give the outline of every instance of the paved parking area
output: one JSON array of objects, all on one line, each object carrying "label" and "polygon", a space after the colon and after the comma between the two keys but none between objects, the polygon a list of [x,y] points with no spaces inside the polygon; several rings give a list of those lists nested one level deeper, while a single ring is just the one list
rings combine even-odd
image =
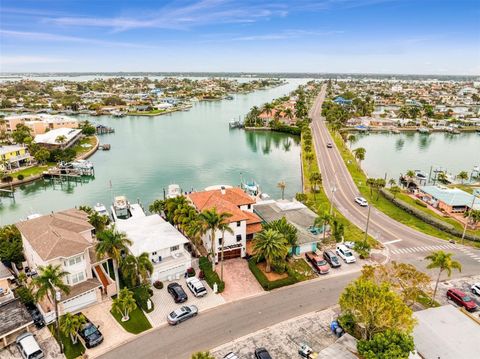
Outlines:
[{"label": "paved parking area", "polygon": [[[480,275],[476,275],[478,276],[464,277],[447,280],[440,282],[437,291],[436,297],[436,301],[443,305],[448,303],[452,304],[456,306],[456,304],[450,301],[446,297],[446,293],[448,289],[452,288],[456,288],[461,290],[470,296],[477,304],[480,309],[480,297],[472,293],[470,287],[475,283],[480,283]],[[435,284],[433,281],[432,286],[432,291],[433,291]]]},{"label": "paved parking area", "polygon": [[189,299],[184,303],[180,304],[176,304],[167,290],[167,285],[173,282],[164,282],[164,288],[160,290],[153,288],[154,294],[151,300],[153,301],[155,309],[150,313],[146,314],[152,325],[152,326],[157,327],[167,323],[166,318],[168,314],[182,305],[195,305],[199,308],[199,312],[201,312],[225,303],[225,301],[221,295],[212,293],[213,292],[205,281],[203,281],[208,293],[205,297],[197,298],[193,295],[187,287],[184,278],[174,281],[181,284]]},{"label": "paved parking area", "polygon": [[[64,355],[60,353],[60,349],[57,343],[46,326],[43,329],[37,330],[32,331],[36,339],[44,353],[46,359],[57,359],[64,358]],[[0,359],[22,359],[20,353],[14,344],[4,349],[0,349]]]},{"label": "paved parking area", "polygon": [[334,343],[337,338],[330,333],[329,325],[331,320],[337,316],[339,308],[333,308],[295,318],[264,329],[211,350],[212,355],[219,359],[223,358],[228,352],[235,352],[240,359],[254,358],[254,349],[261,347],[265,347],[273,358],[278,359],[284,359],[299,358],[298,350],[301,343],[305,343],[311,347],[317,353]]},{"label": "paved parking area", "polygon": [[[221,294],[225,301],[229,302],[265,293],[263,289],[249,269],[247,260],[240,258],[234,258],[236,259],[231,259],[224,262],[224,268],[223,272],[225,285],[225,289]],[[216,272],[220,274],[220,266],[217,266]]]}]

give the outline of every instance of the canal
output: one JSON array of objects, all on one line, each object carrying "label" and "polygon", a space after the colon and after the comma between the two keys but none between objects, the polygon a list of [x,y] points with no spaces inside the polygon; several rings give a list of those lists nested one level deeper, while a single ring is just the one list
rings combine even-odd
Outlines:
[{"label": "canal", "polygon": [[287,94],[308,79],[289,79],[287,85],[242,95],[235,95],[233,100],[206,102],[197,102],[190,111],[154,117],[129,116],[121,118],[115,118],[108,116],[83,118],[115,128],[114,134],[100,136],[100,142],[111,144],[111,151],[99,151],[89,159],[95,164],[95,179],[82,183],[73,182],[53,185],[43,180],[17,188],[14,201],[2,197],[0,207],[0,225],[13,223],[33,213],[43,214],[80,205],[94,205],[98,202],[110,205],[114,195],[126,195],[131,202],[139,200],[146,206],[157,198],[163,198],[163,189],[173,183],[178,183],[184,191],[201,190],[210,185],[221,184],[240,185],[241,179],[258,181],[262,190],[274,198],[280,197],[280,191],[276,185],[281,179],[286,182],[285,197],[292,197],[301,190],[300,150],[299,138],[280,133],[262,132],[246,132],[242,130],[230,130],[227,124],[230,120],[246,114],[253,105],[259,106],[273,99]]}]

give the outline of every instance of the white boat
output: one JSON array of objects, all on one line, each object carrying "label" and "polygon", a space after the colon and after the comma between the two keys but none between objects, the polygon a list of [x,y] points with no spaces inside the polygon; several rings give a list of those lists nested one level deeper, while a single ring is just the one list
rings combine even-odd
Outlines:
[{"label": "white boat", "polygon": [[415,170],[415,175],[417,179],[422,180],[426,180],[428,176],[427,175],[426,173],[420,170]]},{"label": "white boat", "polygon": [[260,194],[259,187],[259,185],[253,180],[249,182],[242,182],[241,184],[241,188],[248,194],[252,196],[256,196]]},{"label": "white boat", "polygon": [[168,186],[166,198],[173,198],[178,197],[182,195],[182,192],[180,186],[177,184],[171,184]]},{"label": "white boat", "polygon": [[428,134],[430,133],[430,129],[429,129],[426,127],[421,127],[417,129],[418,132],[424,134]]},{"label": "white boat", "polygon": [[73,167],[73,168],[77,169],[86,170],[90,170],[94,168],[94,165],[90,161],[84,160],[79,159],[72,162],[71,163]]},{"label": "white boat", "polygon": [[94,206],[94,210],[99,214],[102,215],[107,216],[109,215],[107,210],[105,206],[103,204],[99,203],[98,203]]},{"label": "white boat", "polygon": [[114,198],[114,201],[112,207],[112,214],[115,221],[118,219],[126,219],[130,217],[129,208],[130,210],[130,204],[126,198],[125,196],[118,196]]}]

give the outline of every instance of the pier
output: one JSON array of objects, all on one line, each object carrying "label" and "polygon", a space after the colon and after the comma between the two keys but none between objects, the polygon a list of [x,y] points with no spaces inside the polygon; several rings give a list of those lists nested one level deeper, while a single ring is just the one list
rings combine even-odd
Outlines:
[{"label": "pier", "polygon": [[99,135],[114,133],[115,132],[114,128],[109,127],[102,125],[97,125],[95,126],[96,134]]}]

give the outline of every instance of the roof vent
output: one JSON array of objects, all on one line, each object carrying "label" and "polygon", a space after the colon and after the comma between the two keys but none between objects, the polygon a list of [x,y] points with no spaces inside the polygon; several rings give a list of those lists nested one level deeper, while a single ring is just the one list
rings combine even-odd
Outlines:
[{"label": "roof vent", "polygon": [[221,186],[221,194],[224,195],[226,194],[226,191],[224,186]]}]

